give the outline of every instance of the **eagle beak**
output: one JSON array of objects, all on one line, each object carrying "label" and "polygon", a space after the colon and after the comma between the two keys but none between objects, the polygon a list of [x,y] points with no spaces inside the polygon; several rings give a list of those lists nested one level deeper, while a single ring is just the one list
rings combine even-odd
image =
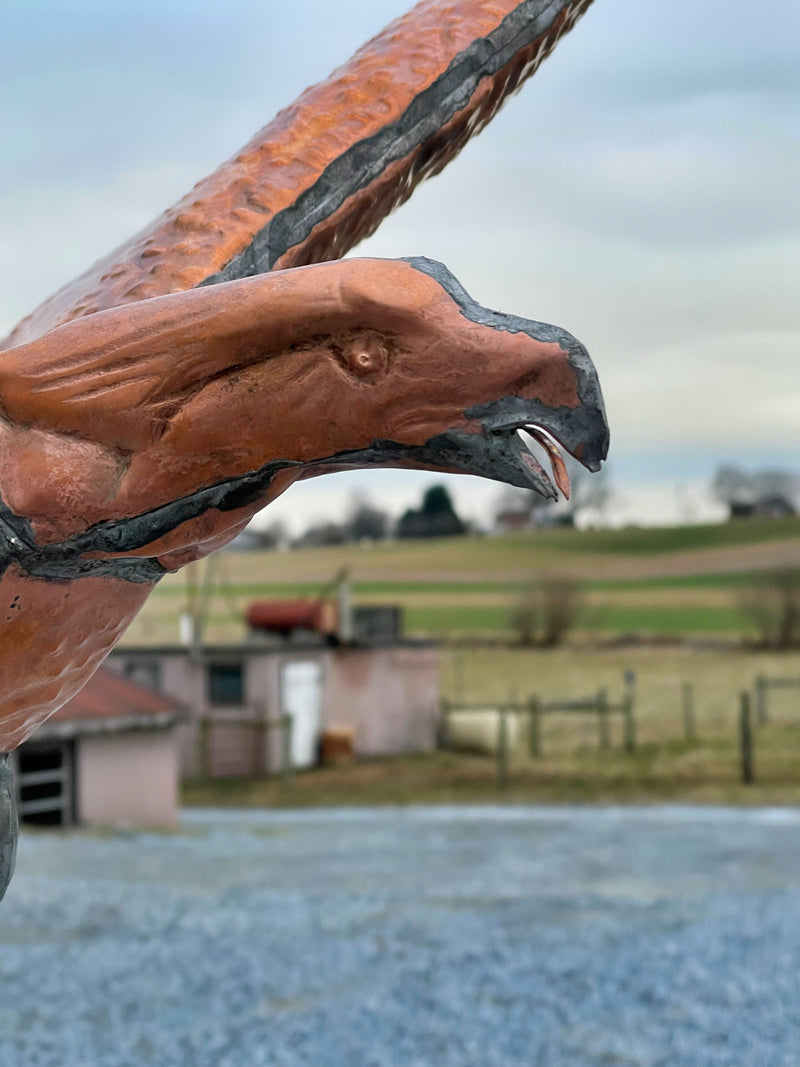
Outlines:
[{"label": "eagle beak", "polygon": [[[430,440],[426,446],[435,450],[438,456],[437,466],[480,476],[523,488],[532,489],[547,499],[558,500],[558,489],[568,499],[570,494],[569,475],[559,446],[542,426],[523,424],[499,429],[485,429],[479,433],[467,433],[459,430],[449,431]],[[586,462],[578,452],[571,454],[590,470],[597,471],[600,467],[600,462]],[[546,470],[542,458],[550,465],[550,472]]]},{"label": "eagle beak", "polygon": [[532,490],[549,499],[557,500],[559,489],[568,499],[570,491],[569,477],[562,453],[562,448],[591,472],[598,472],[608,452],[609,432],[596,371],[588,358],[576,360],[574,352],[571,362],[576,374],[580,403],[575,407],[550,408],[535,399],[511,396],[467,409],[464,413],[469,428],[453,428],[426,442],[426,450],[432,450],[440,457],[437,464]]},{"label": "eagle beak", "polygon": [[[590,471],[597,472],[608,451],[609,434],[595,373],[593,368],[585,383],[596,395],[596,403],[583,403],[575,409],[566,408],[548,409],[538,401],[512,396],[464,411],[465,423],[436,435],[420,445],[409,445],[390,440],[375,440],[367,448],[337,454],[307,466],[301,478],[333,471],[372,466],[400,466],[471,474],[532,490],[549,499],[557,500],[559,488],[566,498],[570,493],[569,476],[561,452],[561,447]],[[542,460],[551,467],[549,475]],[[541,459],[533,449],[540,449]]]},{"label": "eagle beak", "polygon": [[[569,497],[569,476],[560,451],[561,447],[590,471],[597,472],[609,449],[609,431],[597,372],[584,346],[572,335],[562,328],[487,309],[476,303],[444,265],[420,256],[406,260],[414,269],[433,278],[451,299],[462,318],[486,330],[486,351],[503,348],[505,339],[529,337],[540,350],[550,348],[549,356],[542,358],[534,348],[528,368],[539,370],[543,382],[554,369],[561,386],[542,390],[525,386],[521,379],[508,395],[469,407],[463,412],[464,422],[425,442],[440,453],[440,465],[447,461],[456,469],[536,491],[547,498],[557,499],[558,491]],[[557,370],[565,365],[570,369],[566,377]],[[552,348],[561,354],[553,361]],[[552,469],[548,475],[544,463]]]},{"label": "eagle beak", "polygon": [[[520,397],[507,397],[502,400],[470,409],[464,413],[482,427],[478,434],[455,432],[460,450],[467,448],[473,453],[472,466],[482,469],[469,471],[514,485],[535,490],[543,496],[555,500],[559,490],[568,499],[570,491],[569,476],[562,454],[562,448],[591,472],[598,472],[608,452],[609,432],[596,375],[593,368],[581,376],[580,385],[584,397],[579,407],[547,410],[543,406]],[[549,464],[550,474],[544,467]]]}]

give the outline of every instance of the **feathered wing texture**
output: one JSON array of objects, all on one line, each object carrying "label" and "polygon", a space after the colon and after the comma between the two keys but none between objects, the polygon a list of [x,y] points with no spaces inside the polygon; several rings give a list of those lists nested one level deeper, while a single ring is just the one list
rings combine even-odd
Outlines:
[{"label": "feathered wing texture", "polygon": [[311,88],[258,133],[236,157],[223,165],[153,224],[53,296],[19,324],[0,347],[14,347],[41,336],[62,323],[106,309],[225,280],[341,257],[374,229],[426,177],[439,172],[492,117],[507,96],[527,78],[588,7],[592,0],[425,0],[368,43],[326,81]]},{"label": "feathered wing texture", "polygon": [[178,293],[108,310],[58,327],[40,338],[7,351],[0,363],[0,409],[16,423],[61,433],[87,435],[107,446],[135,452],[156,440],[172,416],[201,388],[301,343],[307,336],[327,331],[338,307],[340,264],[330,264],[333,269],[314,267],[314,298],[297,299],[296,290],[306,291],[306,271],[286,272]]},{"label": "feathered wing texture", "polygon": [[105,444],[132,452],[148,446],[178,406],[202,383],[211,381],[219,372],[202,337],[209,327],[201,322],[199,332],[192,328],[191,292],[97,314],[84,321],[66,323],[37,340],[8,351],[0,366],[0,408],[16,423],[65,434],[90,434]]}]

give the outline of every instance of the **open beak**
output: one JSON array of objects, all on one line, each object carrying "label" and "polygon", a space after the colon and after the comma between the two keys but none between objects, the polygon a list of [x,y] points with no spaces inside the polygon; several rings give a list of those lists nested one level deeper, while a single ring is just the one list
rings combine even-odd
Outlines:
[{"label": "open beak", "polygon": [[439,458],[433,465],[478,475],[534,491],[547,498],[557,500],[559,490],[568,499],[570,491],[569,475],[562,454],[562,448],[591,472],[598,472],[608,452],[609,432],[596,371],[584,351],[579,367],[572,361],[577,373],[579,406],[550,408],[536,400],[512,395],[467,409],[464,413],[471,429],[454,428],[429,440],[424,447],[432,462],[434,452]]},{"label": "open beak", "polygon": [[482,432],[475,434],[458,433],[460,450],[469,447],[474,454],[473,465],[482,469],[470,471],[518,486],[532,489],[547,498],[557,500],[559,490],[568,499],[570,492],[569,476],[562,454],[562,448],[591,472],[598,472],[608,450],[609,433],[596,376],[592,367],[590,381],[582,383],[592,388],[581,390],[593,394],[592,402],[585,401],[576,409],[560,408],[548,412],[534,402],[517,397],[507,397],[500,401],[469,410],[466,414],[479,422]]},{"label": "open beak", "polygon": [[[406,260],[415,269],[433,278],[443,288],[463,318],[492,332],[499,346],[504,336],[529,336],[535,343],[556,344],[570,369],[574,392],[560,400],[554,396],[549,403],[530,395],[518,395],[532,390],[518,382],[515,391],[498,399],[468,407],[463,413],[466,422],[427,441],[424,449],[435,449],[439,455],[437,466],[460,470],[536,491],[546,498],[557,499],[559,489],[567,499],[570,491],[569,476],[561,452],[562,448],[593,473],[598,471],[608,452],[609,433],[598,375],[586,349],[575,337],[562,328],[487,309],[476,303],[444,265],[421,257]],[[487,351],[492,349],[492,340],[487,340]]]},{"label": "open beak", "polygon": [[546,498],[557,500],[559,489],[568,499],[570,490],[569,476],[562,454],[562,448],[589,470],[597,472],[607,454],[609,433],[593,367],[591,386],[597,402],[574,408],[547,409],[536,401],[512,396],[469,409],[464,414],[470,428],[454,427],[431,438],[422,445],[401,444],[391,440],[376,440],[366,448],[351,452],[342,452],[308,466],[305,476],[360,467],[379,466],[411,467],[472,474],[535,491]]},{"label": "open beak", "polygon": [[[544,497],[554,500],[558,498],[558,489],[568,500],[570,493],[569,475],[559,447],[540,426],[524,425],[490,430],[484,439],[480,437],[475,441],[477,465],[484,469],[472,471],[507,483],[534,490]],[[546,461],[550,469],[549,473],[542,459]]]},{"label": "open beak", "polygon": [[[526,422],[494,428],[484,428],[483,433],[467,433],[456,430],[439,435],[428,442],[425,451],[429,448],[436,450],[438,461],[429,465],[476,475],[535,491],[544,497],[554,500],[558,499],[558,490],[568,499],[570,494],[570,480],[560,447],[549,430],[536,423]],[[566,449],[589,470],[596,471],[600,469],[600,460],[584,458],[587,453],[591,456],[593,447],[584,445],[575,451]]]}]

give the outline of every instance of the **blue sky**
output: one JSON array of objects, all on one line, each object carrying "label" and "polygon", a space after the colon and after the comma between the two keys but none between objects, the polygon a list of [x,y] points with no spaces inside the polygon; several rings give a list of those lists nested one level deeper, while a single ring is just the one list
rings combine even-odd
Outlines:
[{"label": "blue sky", "polygon": [[[444,261],[481,303],[565,326],[586,342],[600,371],[612,425],[612,480],[636,485],[708,480],[716,462],[800,467],[800,300],[796,299],[800,266],[800,68],[797,62],[800,9],[788,0],[767,0],[756,8],[739,0],[678,0],[666,5],[620,0],[597,0],[575,30],[484,133],[440,176],[426,185],[359,250],[381,256],[425,254]],[[132,5],[11,0],[4,8],[0,46],[2,177],[0,184],[0,331],[179,197],[308,85],[322,77],[406,6],[401,0],[271,3],[229,0],[224,4],[143,1]],[[418,476],[373,474],[319,482],[320,506],[335,509],[335,499],[361,487],[403,503],[419,486]],[[485,508],[486,492],[472,479],[457,483],[457,496]],[[313,508],[314,485],[293,490],[296,510]]]}]

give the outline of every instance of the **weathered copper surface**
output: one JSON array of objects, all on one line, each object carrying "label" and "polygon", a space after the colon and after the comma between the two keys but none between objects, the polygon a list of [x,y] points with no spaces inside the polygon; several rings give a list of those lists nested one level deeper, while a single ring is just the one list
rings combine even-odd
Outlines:
[{"label": "weathered copper surface", "polygon": [[473,306],[444,268],[429,261],[386,261],[353,259],[275,273],[127,305],[78,320],[6,353],[0,365],[0,453],[1,519],[9,539],[2,562],[3,638],[0,654],[4,685],[0,745],[13,748],[85,681],[120,635],[160,576],[227,543],[261,507],[298,479],[355,466],[386,465],[467,471],[554,492],[515,432],[516,426],[542,426],[593,468],[604,455],[607,436],[596,377],[583,348],[565,331]]},{"label": "weathered copper surface", "polygon": [[[590,0],[466,0],[454,4],[432,0],[393,24],[322,85],[310,90],[152,227],[45,303],[9,335],[0,365],[0,752],[11,750],[81,687],[112,647],[162,575],[229,542],[256,512],[298,479],[359,466],[395,466],[475,473],[555,495],[554,485],[515,432],[528,426],[550,456],[555,482],[564,488],[563,462],[545,431],[592,470],[605,456],[608,437],[596,374],[583,347],[563,329],[483,309],[434,261],[335,260],[366,234],[427,175],[441,168],[570,27]],[[7,873],[0,854],[0,896]]]}]

